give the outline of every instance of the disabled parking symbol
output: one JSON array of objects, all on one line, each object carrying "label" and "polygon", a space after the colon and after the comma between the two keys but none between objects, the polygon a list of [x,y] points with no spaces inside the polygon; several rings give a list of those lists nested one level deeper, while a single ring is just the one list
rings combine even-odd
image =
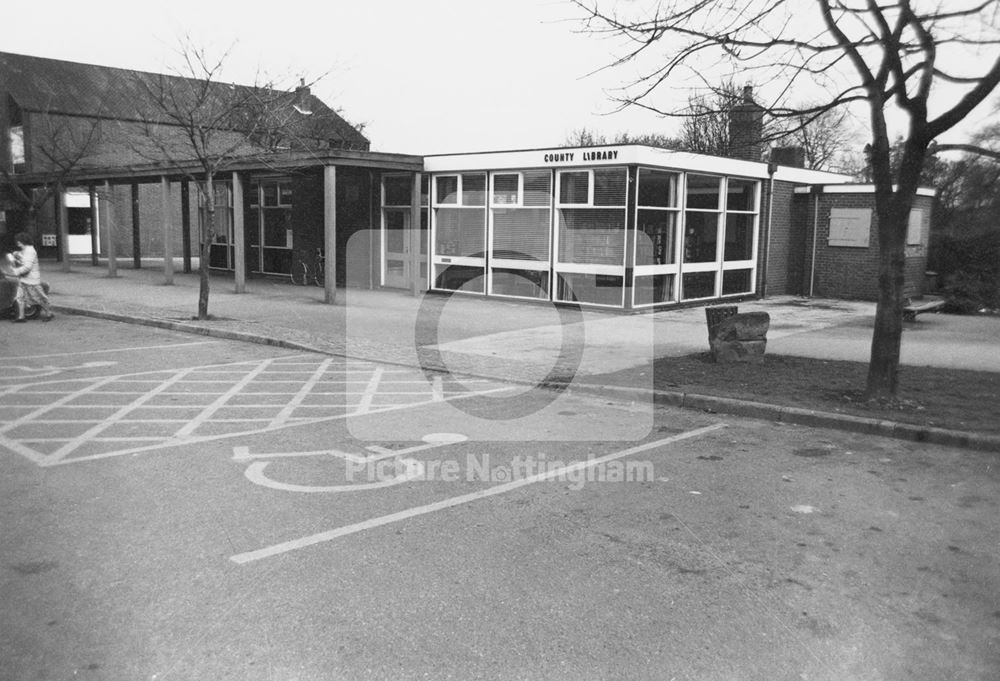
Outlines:
[{"label": "disabled parking symbol", "polygon": [[[248,447],[234,447],[232,460],[248,464],[244,476],[253,484],[280,491],[306,493],[333,493],[362,491],[385,488],[422,478],[425,472],[425,464],[409,455],[466,441],[466,435],[451,433],[434,433],[423,436],[421,444],[399,449],[391,449],[376,444],[365,448],[367,454],[357,454],[332,448],[317,450],[290,452],[251,453]],[[365,481],[330,485],[307,485],[281,481],[269,476],[264,470],[276,459],[292,459],[305,457],[330,457],[342,461],[347,480],[358,476]]]}]

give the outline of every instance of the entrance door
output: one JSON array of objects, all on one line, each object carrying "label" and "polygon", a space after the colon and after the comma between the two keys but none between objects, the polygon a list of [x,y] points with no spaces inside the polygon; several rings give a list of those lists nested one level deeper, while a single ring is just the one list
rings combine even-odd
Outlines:
[{"label": "entrance door", "polygon": [[396,288],[409,288],[411,284],[410,263],[410,218],[409,209],[386,209],[384,213],[383,234],[382,233],[383,253],[382,286]]},{"label": "entrance door", "polygon": [[67,210],[68,223],[67,227],[68,237],[68,253],[72,255],[91,255],[93,251],[90,200],[89,191],[75,191],[71,190],[64,193]]}]

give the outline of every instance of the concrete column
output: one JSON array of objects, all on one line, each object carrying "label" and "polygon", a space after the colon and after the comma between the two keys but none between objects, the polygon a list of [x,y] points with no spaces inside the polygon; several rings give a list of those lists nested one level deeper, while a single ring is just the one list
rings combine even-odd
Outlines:
[{"label": "concrete column", "polygon": [[100,248],[99,237],[99,200],[97,191],[94,185],[89,185],[90,215],[91,253],[91,263],[95,268],[99,263],[99,252]]},{"label": "concrete column", "polygon": [[64,186],[58,185],[56,191],[59,253],[61,262],[61,270],[64,272],[69,272],[71,268],[69,248],[68,217],[68,209],[66,203],[66,194]]},{"label": "concrete column", "polygon": [[337,252],[336,213],[336,166],[324,166],[324,245],[325,261],[324,302],[333,305],[336,301],[336,274]]},{"label": "concrete column", "polygon": [[108,277],[112,278],[117,277],[117,259],[115,235],[114,198],[112,193],[112,189],[108,181],[104,182],[104,198],[105,208],[103,212],[106,225],[105,233],[106,237],[108,264]]},{"label": "concrete column", "polygon": [[140,210],[139,187],[138,183],[132,182],[131,187],[132,230],[132,242],[133,266],[136,270],[141,268],[141,242],[140,219]]},{"label": "concrete column", "polygon": [[241,176],[236,172],[232,173],[232,202],[234,230],[233,235],[235,292],[238,294],[246,292],[246,261],[245,250],[246,246],[245,235],[243,186]]},{"label": "concrete column", "polygon": [[411,283],[411,293],[415,296],[419,295],[423,289],[423,285],[420,273],[421,256],[420,252],[421,238],[421,191],[421,172],[415,172],[412,179],[410,221],[410,232],[408,236],[410,253],[409,264]]},{"label": "concrete column", "polygon": [[163,266],[165,285],[172,285],[174,276],[172,245],[172,235],[170,189],[170,183],[167,177],[163,176],[161,180],[162,233],[163,239]]}]

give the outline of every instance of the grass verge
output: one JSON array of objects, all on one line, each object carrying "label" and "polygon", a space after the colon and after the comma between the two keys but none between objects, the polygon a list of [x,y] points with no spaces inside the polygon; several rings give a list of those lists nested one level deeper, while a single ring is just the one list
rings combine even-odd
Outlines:
[{"label": "grass verge", "polygon": [[[739,399],[951,429],[999,435],[1000,374],[930,367],[901,366],[898,399],[890,404],[869,404],[861,398],[867,373],[867,363],[827,360],[767,354],[762,364],[735,363],[719,364],[713,362],[708,352],[684,356],[656,359],[653,368],[653,383],[656,390],[694,393]],[[634,368],[600,377],[602,383],[625,386],[648,383],[647,369]]]}]

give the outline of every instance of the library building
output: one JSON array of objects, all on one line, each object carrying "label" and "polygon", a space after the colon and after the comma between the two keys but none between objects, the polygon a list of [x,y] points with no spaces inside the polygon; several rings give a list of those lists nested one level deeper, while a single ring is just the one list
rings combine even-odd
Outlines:
[{"label": "library building", "polygon": [[[429,285],[432,289],[625,309],[636,309],[764,294],[809,293],[833,297],[846,291],[854,297],[864,297],[849,281],[833,281],[836,250],[843,250],[847,262],[872,269],[873,187],[851,183],[851,177],[796,167],[628,145],[605,147],[424,156],[424,171],[430,175]],[[915,223],[914,250],[926,243],[931,192],[921,191]],[[825,220],[811,221],[811,210],[823,205]],[[844,239],[845,224],[859,233],[859,240]]]},{"label": "library building", "polygon": [[[199,164],[152,159],[139,153],[148,131],[135,122],[136,103],[156,87],[191,88],[189,79],[0,52],[0,149],[8,180],[0,189],[0,237],[6,241],[20,229],[33,228],[43,258],[90,258],[93,265],[130,258],[135,268],[160,258],[166,268],[178,255],[186,272],[201,265],[232,276],[240,293],[248,277],[310,279],[326,288],[328,303],[336,286],[432,291],[633,311],[785,294],[874,300],[879,256],[873,188],[844,175],[806,169],[801,148],[777,149],[762,163],[761,114],[749,87],[731,113],[731,157],[719,157],[638,145],[624,145],[425,155],[371,151],[369,139],[303,86],[283,94],[290,138],[264,159],[259,152],[236,159],[216,179],[211,207],[199,178]],[[921,189],[911,213],[906,255],[906,296],[922,293],[934,190]],[[47,130],[95,130],[67,163],[53,164]],[[224,103],[235,86],[215,82],[207,95]],[[203,234],[210,234],[206,263],[192,262]]]}]

